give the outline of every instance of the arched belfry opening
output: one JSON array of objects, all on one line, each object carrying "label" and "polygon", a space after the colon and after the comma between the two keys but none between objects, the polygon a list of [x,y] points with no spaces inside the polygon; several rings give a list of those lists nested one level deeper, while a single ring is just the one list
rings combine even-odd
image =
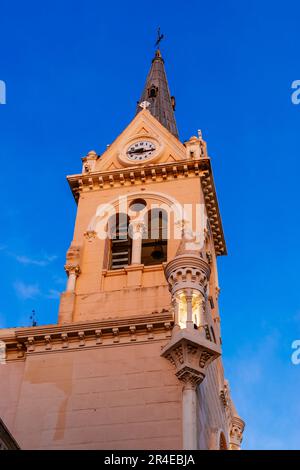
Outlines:
[{"label": "arched belfry opening", "polygon": [[122,268],[130,264],[131,256],[132,241],[129,235],[129,218],[127,214],[123,213],[116,213],[109,218],[108,225],[110,245],[110,252],[109,269],[113,270]]},{"label": "arched belfry opening", "polygon": [[155,98],[157,96],[158,92],[158,87],[157,87],[153,84],[149,87],[148,92],[148,98]]},{"label": "arched belfry opening", "polygon": [[145,217],[145,229],[142,244],[142,248],[141,263],[147,266],[160,264],[167,261],[167,251],[168,229],[168,214],[163,208],[155,208],[148,211]]}]

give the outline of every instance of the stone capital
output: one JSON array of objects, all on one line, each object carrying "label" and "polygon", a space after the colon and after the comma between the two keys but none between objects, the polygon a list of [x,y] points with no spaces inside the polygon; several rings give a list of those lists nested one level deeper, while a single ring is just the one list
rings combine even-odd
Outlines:
[{"label": "stone capital", "polygon": [[78,264],[66,264],[64,267],[65,270],[69,277],[71,273],[72,274],[75,274],[77,278],[79,276],[81,272],[80,267]]},{"label": "stone capital", "polygon": [[145,230],[145,221],[142,219],[135,219],[137,220],[132,220],[130,223],[130,233],[132,238],[134,239],[138,237],[138,238],[142,236]]}]

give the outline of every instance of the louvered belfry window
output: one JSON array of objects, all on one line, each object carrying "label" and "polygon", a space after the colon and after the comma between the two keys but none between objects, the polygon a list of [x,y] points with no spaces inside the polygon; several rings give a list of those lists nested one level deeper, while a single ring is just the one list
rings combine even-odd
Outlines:
[{"label": "louvered belfry window", "polygon": [[132,241],[130,237],[128,232],[129,224],[129,218],[126,214],[122,213],[118,213],[110,217],[109,224],[109,234],[111,242],[111,246],[110,269],[115,270],[120,269],[130,264],[131,256],[131,245]]},{"label": "louvered belfry window", "polygon": [[158,208],[148,211],[146,218],[147,223],[142,245],[142,257],[141,262],[146,266],[153,265],[157,265],[167,261],[167,249],[168,227],[168,216],[165,210]]}]

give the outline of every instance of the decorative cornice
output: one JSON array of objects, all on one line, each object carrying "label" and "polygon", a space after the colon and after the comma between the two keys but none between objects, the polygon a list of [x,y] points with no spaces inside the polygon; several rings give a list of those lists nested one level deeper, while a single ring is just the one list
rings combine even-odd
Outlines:
[{"label": "decorative cornice", "polygon": [[161,163],[111,170],[112,171],[92,172],[85,174],[69,175],[67,179],[75,199],[77,202],[81,193],[124,186],[142,185],[151,182],[162,182],[168,180],[193,177],[200,177],[203,190],[208,215],[213,236],[216,254],[221,255],[227,254],[224,236],[211,166],[210,158],[199,158],[179,161],[168,163]]},{"label": "decorative cornice", "polygon": [[220,390],[220,394],[219,394],[221,402],[224,408],[224,409],[228,406],[228,402],[225,390],[221,389],[223,390]]},{"label": "decorative cornice", "polygon": [[200,172],[200,177],[203,190],[206,207],[211,230],[212,231],[216,255],[226,255],[227,251],[225,241],[222,225],[218,202],[211,167],[209,160],[209,166],[206,171]]},{"label": "decorative cornice", "polygon": [[29,328],[18,328],[11,330],[4,330],[5,335],[1,336],[1,329],[0,332],[0,339],[6,343],[6,361],[13,360],[24,360],[26,355],[35,354],[55,353],[63,351],[69,351],[77,349],[85,349],[102,346],[100,347],[146,342],[150,340],[162,340],[169,339],[171,335],[171,328],[173,324],[173,317],[171,312],[166,311],[161,313],[139,316],[130,317],[125,319],[109,319],[100,321],[88,322],[82,322],[60,325],[48,325]]},{"label": "decorative cornice", "polygon": [[206,291],[206,287],[210,276],[210,267],[199,255],[193,254],[182,254],[177,256],[165,265],[165,275],[169,285],[169,289],[172,294],[181,289],[194,288],[201,291],[204,295]]}]

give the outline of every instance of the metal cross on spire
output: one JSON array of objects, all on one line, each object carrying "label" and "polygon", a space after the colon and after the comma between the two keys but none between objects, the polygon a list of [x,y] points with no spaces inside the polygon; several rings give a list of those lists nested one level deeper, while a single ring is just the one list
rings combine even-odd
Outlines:
[{"label": "metal cross on spire", "polygon": [[157,31],[157,39],[155,44],[156,45],[154,46],[159,48],[159,45],[162,40],[163,40],[164,36],[165,35],[161,33],[160,26]]}]

